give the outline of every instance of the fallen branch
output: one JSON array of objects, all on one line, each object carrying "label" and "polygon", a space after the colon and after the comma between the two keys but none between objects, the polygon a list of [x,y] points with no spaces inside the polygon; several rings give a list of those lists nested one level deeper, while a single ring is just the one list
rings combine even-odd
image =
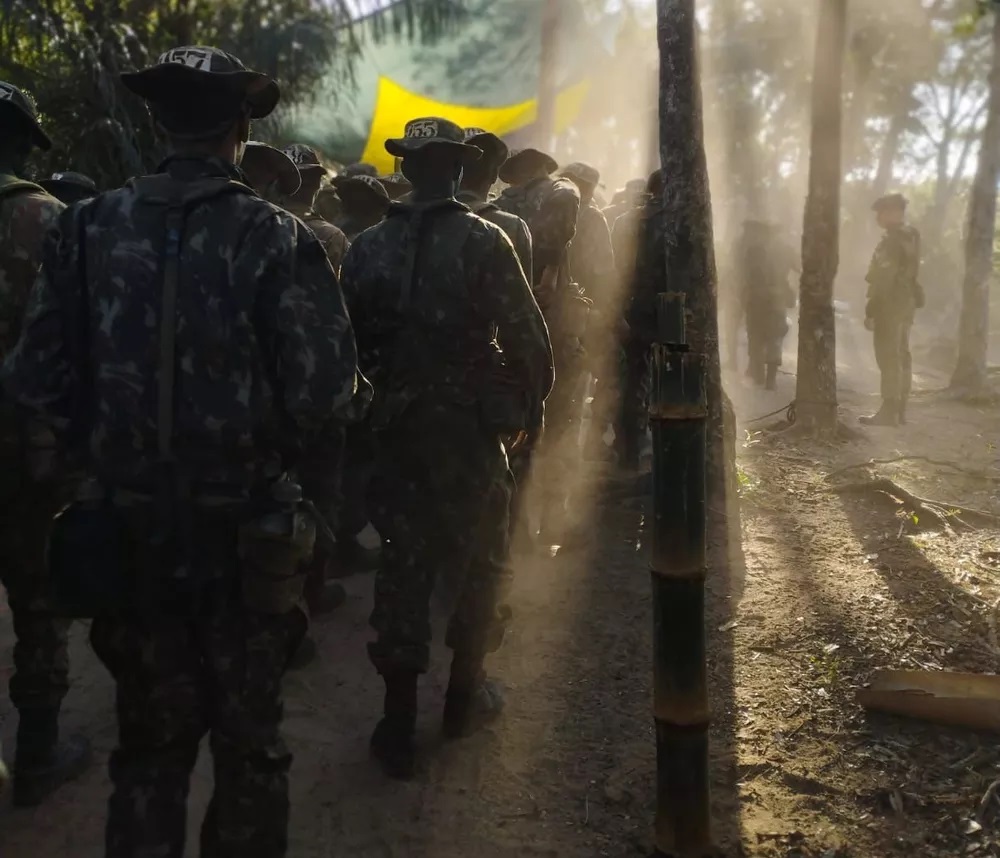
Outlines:
[{"label": "fallen branch", "polygon": [[887,459],[873,459],[863,462],[852,464],[828,473],[824,478],[828,480],[836,476],[852,470],[880,465],[894,464],[909,461],[921,461],[939,467],[944,467],[974,478],[986,481],[998,481],[1000,477],[993,476],[961,467],[954,462],[939,460],[924,456],[916,455],[905,455]]}]

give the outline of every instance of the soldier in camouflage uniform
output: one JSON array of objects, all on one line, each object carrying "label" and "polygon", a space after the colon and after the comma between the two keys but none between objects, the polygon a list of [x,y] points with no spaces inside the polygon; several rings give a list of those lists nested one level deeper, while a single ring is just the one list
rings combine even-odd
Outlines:
[{"label": "soldier in camouflage uniform", "polygon": [[[27,430],[6,407],[0,414],[0,449],[4,458],[0,488],[0,579],[7,591],[16,638],[10,696],[19,714],[15,768],[14,803],[20,806],[37,804],[64,780],[78,775],[89,761],[89,744],[79,736],[61,744],[58,740],[58,715],[68,687],[67,622],[52,615],[41,592],[46,525],[59,505],[58,491],[47,481],[43,483],[29,477],[29,451],[22,440]],[[16,88],[0,81],[0,356],[8,355],[18,339],[33,282],[41,262],[43,239],[65,207],[40,187],[20,179],[33,146],[48,150],[51,144],[38,122],[32,99]]]},{"label": "soldier in camouflage uniform", "polygon": [[466,143],[479,149],[484,153],[480,159],[468,165],[464,170],[460,190],[456,197],[476,214],[500,227],[512,242],[523,270],[527,276],[532,270],[532,248],[531,235],[525,222],[519,217],[499,208],[495,201],[489,200],[489,192],[498,179],[500,168],[508,158],[508,147],[499,137],[480,128],[469,128],[465,130]]},{"label": "soldier in camouflage uniform", "polygon": [[894,426],[905,422],[906,407],[911,388],[912,372],[909,338],[915,311],[924,306],[924,295],[918,279],[920,263],[920,234],[915,228],[905,223],[907,200],[899,193],[878,199],[873,206],[879,225],[885,232],[873,255],[866,279],[869,285],[866,308],[865,326],[873,332],[875,355],[881,374],[881,392],[883,403],[877,414],[860,419],[866,425]]},{"label": "soldier in camouflage uniform", "polygon": [[665,262],[658,225],[662,208],[663,180],[661,171],[657,170],[647,180],[644,204],[621,215],[615,222],[612,238],[616,262],[623,291],[623,303],[628,332],[625,343],[626,371],[621,400],[621,412],[616,432],[620,467],[634,473],[640,466],[641,440],[648,424],[648,406],[651,348],[657,336],[656,317],[656,294],[665,289]]},{"label": "soldier in camouflage uniform", "polygon": [[462,130],[444,119],[428,118],[408,122],[404,138],[387,140],[387,151],[403,158],[402,169],[415,188],[409,203],[393,203],[385,220],[358,237],[345,259],[343,283],[356,328],[362,367],[377,390],[371,416],[376,442],[376,471],[373,483],[373,520],[385,540],[371,621],[378,635],[368,652],[386,684],[384,715],[372,736],[372,750],[389,775],[404,778],[413,775],[418,676],[429,668],[430,603],[438,575],[455,599],[446,639],[454,654],[444,713],[444,731],[447,737],[463,736],[497,713],[503,701],[496,686],[484,677],[484,657],[501,644],[508,614],[501,605],[509,574],[506,566],[508,493],[507,465],[500,437],[521,431],[552,383],[551,350],[543,319],[508,238],[501,229],[474,215],[454,198],[464,165],[477,160],[481,151],[464,143]]},{"label": "soldier in camouflage uniform", "polygon": [[800,270],[798,255],[792,247],[782,240],[774,224],[748,218],[736,249],[736,274],[739,278],[739,313],[745,321],[747,334],[749,358],[748,373],[758,385],[763,385],[769,390],[775,390],[777,372],[782,362],[783,340],[788,331],[787,310],[796,304],[796,291],[790,281],[792,273]]},{"label": "soldier in camouflage uniform", "polygon": [[378,178],[365,174],[345,175],[334,177],[332,182],[342,203],[342,214],[338,224],[351,241],[365,230],[381,221],[389,206],[390,201],[389,194]]},{"label": "soldier in camouflage uniform", "polygon": [[613,232],[615,223],[619,217],[644,205],[648,194],[647,179],[634,179],[628,181],[623,189],[616,193],[611,204],[603,210],[607,224]]},{"label": "soldier in camouflage uniform", "polygon": [[265,143],[257,141],[248,141],[240,166],[252,186],[262,198],[279,205],[298,191],[301,185],[301,181],[299,171],[294,162],[282,151]]},{"label": "soldier in camouflage uniform", "polygon": [[49,179],[40,181],[39,185],[50,194],[67,206],[93,197],[98,193],[98,187],[92,178],[80,173],[67,171],[53,174]]},{"label": "soldier in camouflage uniform", "polygon": [[[173,152],[157,172],[67,211],[47,242],[21,339],[3,366],[4,389],[23,411],[71,426],[63,442],[72,445],[93,478],[86,483],[102,520],[130,549],[105,572],[117,582],[121,604],[97,613],[90,643],[116,681],[120,744],[110,757],[111,794],[106,836],[106,858],[179,857],[184,853],[186,800],[200,741],[208,733],[214,762],[214,794],[203,823],[200,854],[206,858],[281,858],[287,850],[289,753],[280,736],[282,672],[304,632],[305,615],[296,603],[302,586],[288,538],[273,536],[264,552],[252,538],[265,526],[260,510],[275,509],[274,480],[297,462],[298,451],[349,405],[357,387],[355,342],[339,285],[321,245],[294,217],[254,195],[238,167],[252,119],[268,116],[280,97],[276,83],[212,47],[171,49],[152,68],[122,76],[125,86],[147,101]],[[81,541],[80,555],[99,549]],[[83,517],[86,505],[69,511]]]},{"label": "soldier in camouflage uniform", "polygon": [[300,176],[300,188],[284,201],[284,207],[301,219],[315,234],[324,248],[335,272],[339,273],[343,259],[349,245],[348,238],[340,228],[326,221],[314,211],[314,203],[322,181],[327,172],[315,150],[303,144],[292,144],[283,150],[296,166]]},{"label": "soldier in camouflage uniform", "polygon": [[[521,218],[528,226],[532,241],[532,270],[529,275],[534,293],[548,325],[555,355],[556,379],[554,389],[546,404],[545,434],[540,465],[545,473],[537,478],[540,496],[538,501],[542,514],[538,538],[554,538],[549,529],[567,507],[567,478],[575,452],[575,434],[581,415],[581,377],[584,367],[582,340],[585,331],[587,308],[582,292],[569,276],[568,248],[575,233],[580,206],[580,193],[572,181],[550,177],[558,166],[551,156],[531,148],[513,153],[500,170],[499,178],[510,185],[495,202],[499,208]],[[527,522],[523,490],[533,468],[533,449],[527,446],[512,464],[519,486],[514,505],[515,521]],[[536,535],[529,530],[521,534],[530,548]]]},{"label": "soldier in camouflage uniform", "polygon": [[588,456],[600,460],[606,458],[607,451],[602,438],[609,424],[615,423],[620,383],[623,373],[624,358],[620,339],[622,310],[610,230],[604,215],[594,202],[594,196],[600,181],[600,174],[594,167],[581,162],[574,162],[564,168],[560,174],[574,183],[580,191],[581,201],[576,234],[570,246],[569,259],[573,275],[593,304],[588,322],[586,345],[590,370],[595,379],[588,438],[584,448]]}]

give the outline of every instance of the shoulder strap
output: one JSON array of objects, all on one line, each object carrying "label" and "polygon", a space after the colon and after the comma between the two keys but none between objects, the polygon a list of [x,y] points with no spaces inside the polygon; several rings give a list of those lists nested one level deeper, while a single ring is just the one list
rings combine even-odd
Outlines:
[{"label": "shoulder strap", "polygon": [[179,202],[168,207],[166,215],[166,235],[164,256],[161,307],[158,406],[157,418],[158,452],[162,463],[166,463],[172,459],[172,443],[174,415],[176,331],[176,309],[179,278],[180,240],[186,212],[183,203]]},{"label": "shoulder strap", "polygon": [[[405,314],[412,302],[416,276],[416,266],[420,248],[422,244],[426,210],[416,206],[410,216],[410,228],[401,280],[400,299],[398,309]],[[475,218],[464,217],[459,227],[449,233],[441,249],[442,255],[452,258],[458,255],[464,246],[476,222]]]}]

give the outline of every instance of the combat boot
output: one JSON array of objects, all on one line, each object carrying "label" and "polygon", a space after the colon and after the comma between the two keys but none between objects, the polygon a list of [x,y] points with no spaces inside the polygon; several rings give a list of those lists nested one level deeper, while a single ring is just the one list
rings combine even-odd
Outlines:
[{"label": "combat boot", "polygon": [[766,368],[765,389],[772,391],[776,389],[776,378],[778,369],[778,365],[773,363],[767,363]]},{"label": "combat boot", "polygon": [[384,715],[377,725],[370,740],[371,753],[379,762],[386,775],[397,780],[410,780],[415,773],[416,755],[415,743],[418,673],[410,670],[396,670],[383,674],[386,688],[384,703]]},{"label": "combat boot", "polygon": [[497,719],[501,714],[505,705],[503,690],[496,681],[488,679],[483,668],[483,658],[469,659],[456,652],[453,660],[449,684],[446,695],[443,719],[443,733],[447,739],[457,739],[471,735]]},{"label": "combat boot", "polygon": [[873,426],[897,426],[900,414],[899,403],[894,400],[885,400],[877,413],[873,415],[860,417],[858,421],[864,425]]},{"label": "combat boot", "polygon": [[17,736],[13,785],[13,804],[19,807],[36,806],[63,784],[80,776],[91,763],[91,749],[89,741],[81,736],[72,736],[64,742],[58,742],[58,707],[21,708]]}]

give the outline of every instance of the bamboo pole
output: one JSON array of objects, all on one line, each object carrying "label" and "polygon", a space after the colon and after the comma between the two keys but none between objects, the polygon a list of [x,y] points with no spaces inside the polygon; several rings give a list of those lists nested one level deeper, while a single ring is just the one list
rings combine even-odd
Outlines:
[{"label": "bamboo pole", "polygon": [[706,444],[707,408],[704,355],[689,351],[684,324],[685,297],[684,293],[660,293],[658,310],[659,342],[653,345],[653,388],[650,414],[653,434],[653,500],[652,577],[654,620],[654,713],[657,749],[656,857],[705,855],[711,848],[708,733],[710,719],[707,684],[705,617],[706,535]]}]

